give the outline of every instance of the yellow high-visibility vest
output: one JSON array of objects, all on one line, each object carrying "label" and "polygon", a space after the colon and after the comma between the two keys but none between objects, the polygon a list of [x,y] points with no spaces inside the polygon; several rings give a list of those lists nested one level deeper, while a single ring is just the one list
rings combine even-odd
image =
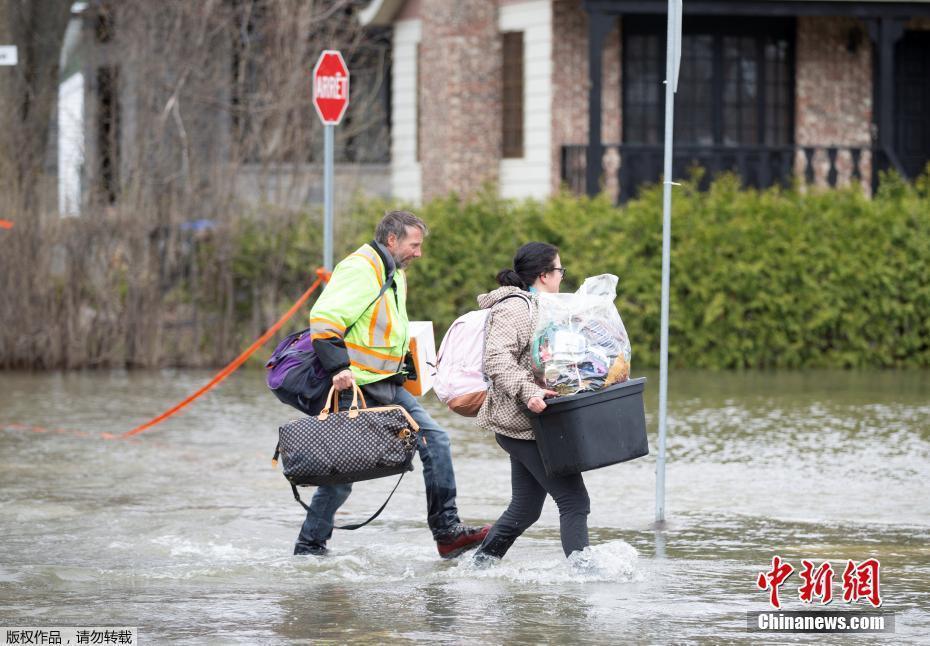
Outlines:
[{"label": "yellow high-visibility vest", "polygon": [[343,338],[349,355],[351,370],[358,384],[363,385],[375,382],[400,372],[409,344],[408,315],[406,309],[407,284],[404,271],[398,268],[394,273],[395,288],[389,288],[374,302],[386,279],[385,266],[376,250],[370,244],[366,244],[337,264],[329,282],[309,313],[312,339]]}]

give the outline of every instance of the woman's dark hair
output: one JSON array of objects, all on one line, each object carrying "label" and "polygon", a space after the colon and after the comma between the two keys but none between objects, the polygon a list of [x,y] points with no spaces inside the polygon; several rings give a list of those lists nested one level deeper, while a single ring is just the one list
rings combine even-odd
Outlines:
[{"label": "woman's dark hair", "polygon": [[519,247],[513,259],[513,268],[500,271],[497,275],[497,283],[502,286],[514,286],[526,290],[533,284],[538,276],[554,269],[554,261],[559,252],[557,247],[548,243],[536,242],[531,242]]}]

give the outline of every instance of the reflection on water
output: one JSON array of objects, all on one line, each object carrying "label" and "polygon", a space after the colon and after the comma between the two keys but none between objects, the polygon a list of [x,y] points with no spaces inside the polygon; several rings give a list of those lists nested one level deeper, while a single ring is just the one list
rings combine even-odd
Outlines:
[{"label": "reflection on water", "polygon": [[[336,532],[330,559],[289,556],[303,514],[280,473],[269,466],[277,425],[292,415],[264,390],[261,372],[241,372],[180,415],[132,441],[104,441],[99,434],[124,432],[195,390],[210,377],[206,372],[1,374],[0,387],[0,620],[41,625],[135,625],[150,642],[273,644],[316,640],[347,641],[647,643],[745,640],[745,612],[767,609],[767,593],[755,588],[755,579],[776,553],[799,568],[801,558],[834,563],[880,558],[884,609],[897,612],[895,643],[922,643],[930,628],[930,377],[924,373],[673,373],[670,385],[666,530],[654,531],[654,455],[584,475],[592,500],[590,553],[582,565],[562,558],[555,505],[548,501],[542,517],[500,564],[483,570],[464,560],[441,562],[426,530],[423,485],[417,474],[408,475],[379,521],[356,532]],[[468,522],[493,521],[506,506],[509,493],[508,462],[492,439],[429,399],[427,404],[452,433],[461,513]],[[394,483],[384,480],[358,483],[338,520],[359,520],[374,511]],[[801,610],[796,579],[781,589],[785,610]],[[656,377],[647,374],[651,441],[655,439]],[[779,635],[778,642],[810,641],[810,635]],[[831,609],[849,609],[842,601],[838,581]]]}]

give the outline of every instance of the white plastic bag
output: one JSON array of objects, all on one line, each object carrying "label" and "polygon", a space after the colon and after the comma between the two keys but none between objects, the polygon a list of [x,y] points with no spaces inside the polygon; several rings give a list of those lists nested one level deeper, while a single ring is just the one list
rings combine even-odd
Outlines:
[{"label": "white plastic bag", "polygon": [[532,358],[535,371],[546,387],[564,396],[583,391],[597,390],[629,379],[631,348],[627,334],[619,313],[614,304],[618,277],[609,273],[587,278],[575,293],[539,293],[539,316],[532,344]]}]

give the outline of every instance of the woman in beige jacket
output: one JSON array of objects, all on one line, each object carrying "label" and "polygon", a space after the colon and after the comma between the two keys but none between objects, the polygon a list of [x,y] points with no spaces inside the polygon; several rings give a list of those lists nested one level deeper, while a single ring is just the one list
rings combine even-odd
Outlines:
[{"label": "woman in beige jacket", "polygon": [[538,385],[533,377],[530,349],[537,316],[537,292],[557,293],[565,272],[556,247],[547,243],[532,242],[524,245],[516,252],[512,268],[500,272],[497,277],[500,288],[478,297],[480,307],[491,309],[487,325],[484,355],[484,371],[490,382],[485,401],[479,412],[477,422],[480,427],[494,432],[497,443],[510,455],[512,494],[510,505],[494,525],[476,553],[476,560],[501,559],[519,536],[539,518],[547,493],[555,500],[559,510],[562,548],[566,556],[588,547],[587,517],[589,513],[589,499],[581,474],[551,478],[546,474],[537,447],[527,411],[539,413],[546,409],[545,398],[557,394]]}]

